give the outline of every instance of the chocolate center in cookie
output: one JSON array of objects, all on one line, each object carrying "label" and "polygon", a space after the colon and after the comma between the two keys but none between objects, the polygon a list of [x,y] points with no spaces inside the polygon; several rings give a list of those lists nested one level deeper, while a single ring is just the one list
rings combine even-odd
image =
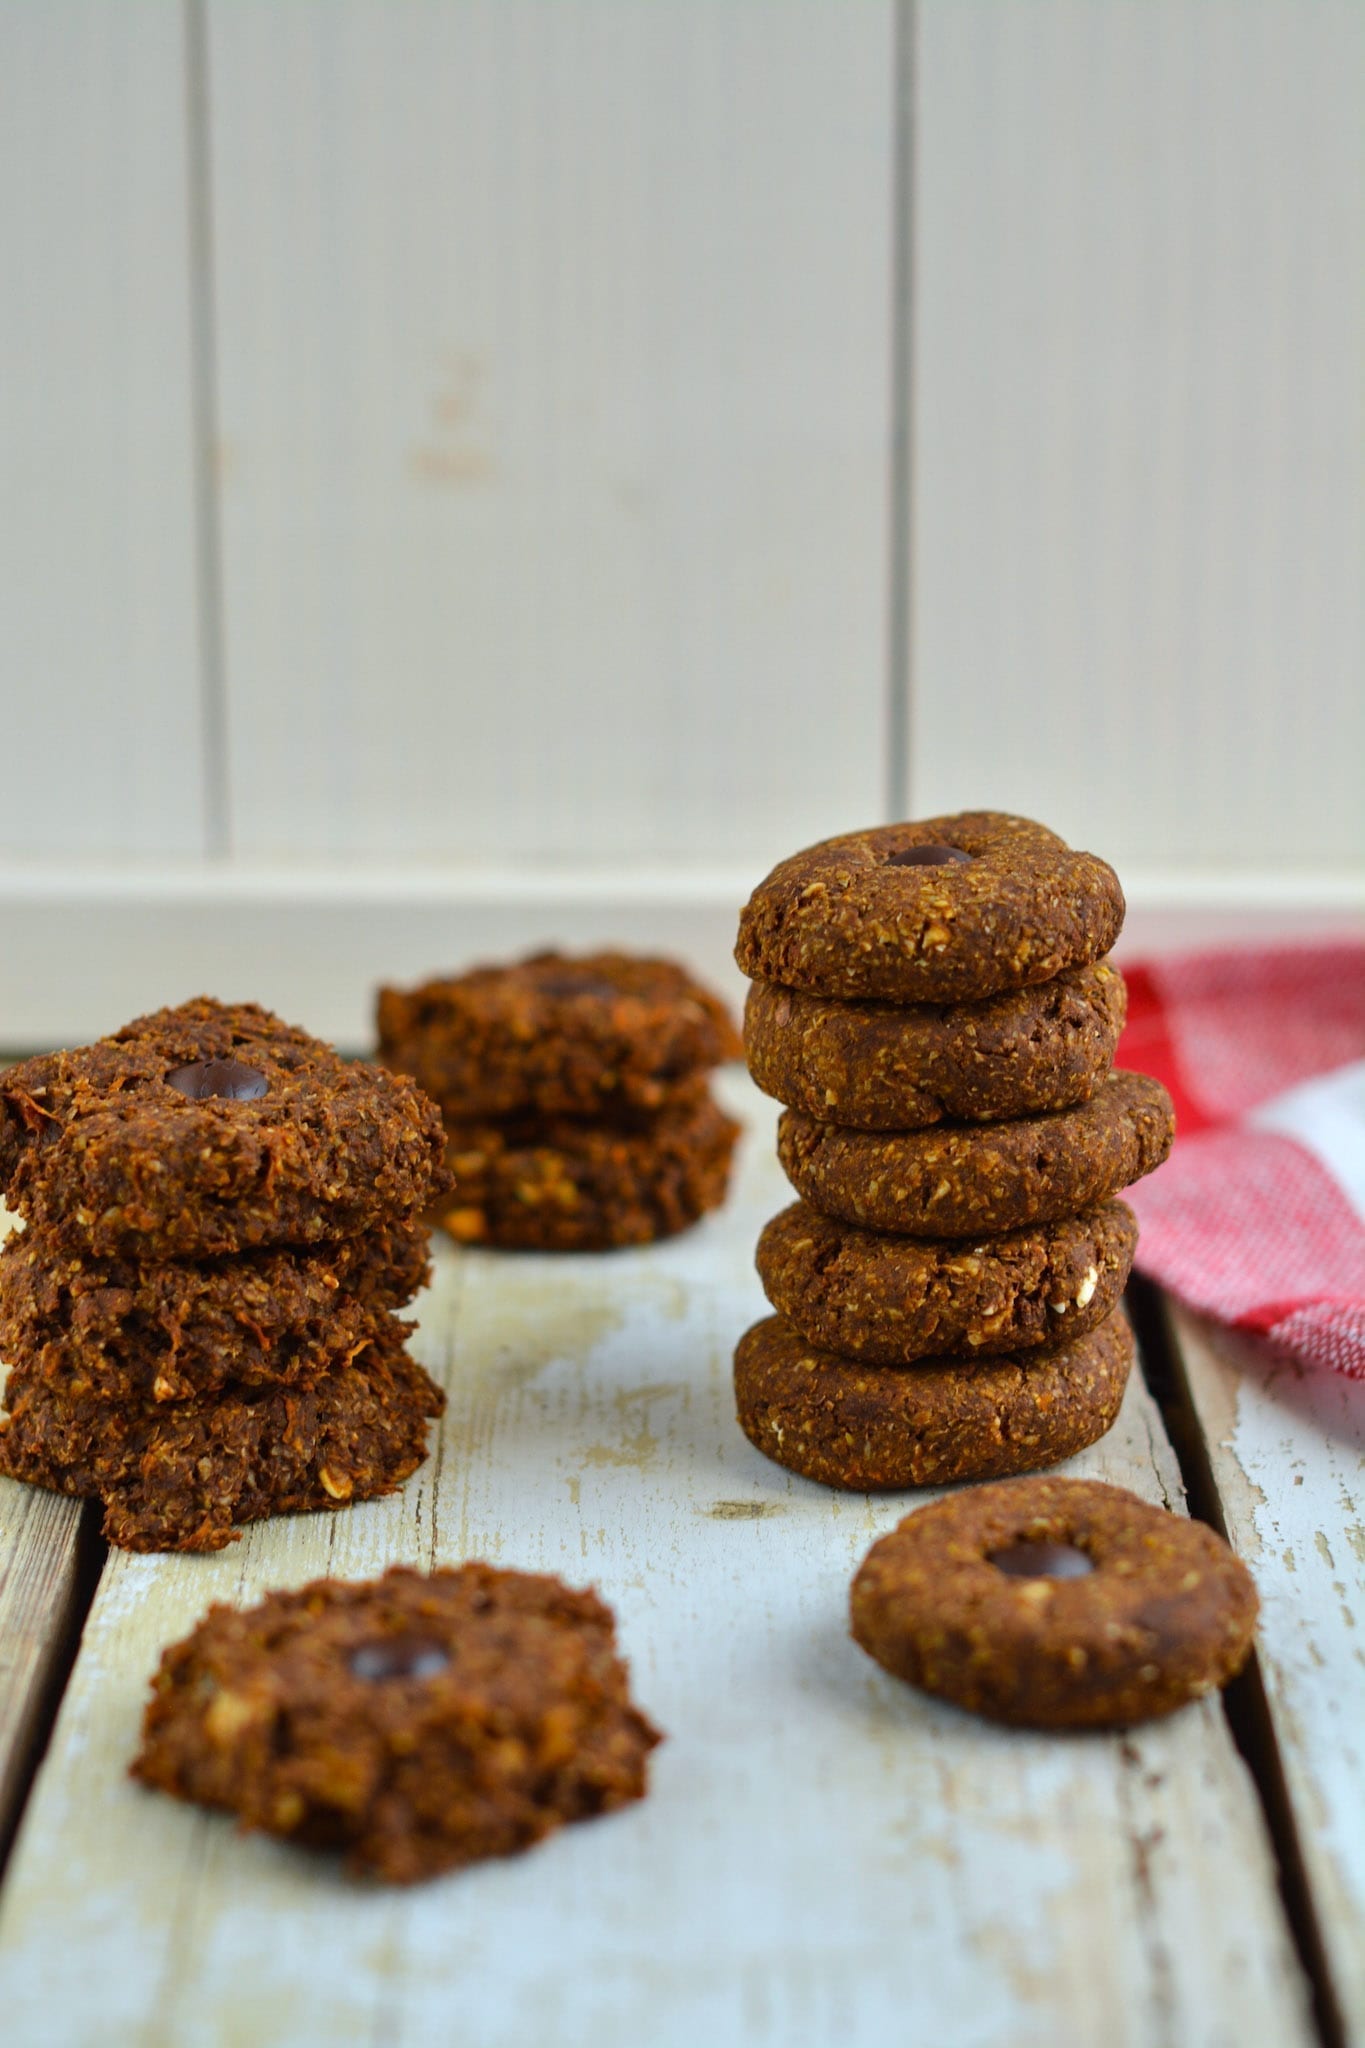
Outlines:
[{"label": "chocolate center in cookie", "polygon": [[192,1063],[176,1068],[167,1074],[166,1081],[176,1090],[192,1100],[221,1099],[244,1101],[259,1099],[267,1094],[269,1085],[264,1075],[239,1061],[214,1059]]},{"label": "chocolate center in cookie", "polygon": [[448,1667],[450,1660],[448,1649],[434,1639],[417,1635],[399,1635],[362,1644],[350,1652],[347,1661],[351,1674],[363,1680],[376,1683],[397,1678],[427,1679],[435,1676]]},{"label": "chocolate center in cookie", "polygon": [[1094,1570],[1093,1560],[1083,1551],[1072,1545],[1021,1540],[1004,1548],[987,1554],[987,1561],[1005,1574],[1016,1577],[1065,1579],[1086,1576]]},{"label": "chocolate center in cookie", "polygon": [[957,847],[930,843],[911,846],[888,856],[887,864],[901,866],[932,866],[969,863],[973,857]]}]

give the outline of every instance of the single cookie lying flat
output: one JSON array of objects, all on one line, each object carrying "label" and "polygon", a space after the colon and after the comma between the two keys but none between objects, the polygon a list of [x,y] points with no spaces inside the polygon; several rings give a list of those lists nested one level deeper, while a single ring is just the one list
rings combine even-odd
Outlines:
[{"label": "single cookie lying flat", "polygon": [[744,1050],[753,1079],[764,1092],[813,1117],[863,1129],[914,1130],[949,1121],[991,1120],[1027,1116],[1085,1101],[1108,1072],[1126,1016],[1126,992],[1119,970],[1104,960],[1060,975],[1045,983],[972,1003],[898,1004],[838,1000],[759,981],[749,989],[744,1021]]},{"label": "single cookie lying flat", "polygon": [[386,1065],[414,1076],[452,1119],[479,1120],[529,1113],[635,1120],[669,1105],[679,1087],[741,1051],[733,1023],[723,1003],[674,962],[611,952],[572,957],[546,951],[513,965],[481,967],[407,991],[381,989],[378,1008],[380,1056]]},{"label": "single cookie lying flat", "polygon": [[1170,1096],[1158,1081],[1138,1074],[1115,1071],[1084,1105],[1015,1121],[892,1134],[851,1130],[786,1110],[778,1123],[778,1154],[788,1178],[804,1200],[822,1213],[867,1228],[927,1237],[972,1237],[1062,1218],[1105,1201],[1158,1166],[1168,1156],[1175,1129]]},{"label": "single cookie lying flat", "polygon": [[1125,900],[1113,869],[1093,855],[1073,851],[1057,835],[1033,821],[997,812],[970,812],[843,835],[787,858],[756,888],[742,914],[735,959],[749,977],[839,998],[870,998],[907,1003],[976,1000],[1045,981],[1108,953],[1122,926]]},{"label": "single cookie lying flat", "polygon": [[873,1364],[906,1364],[941,1353],[991,1356],[1070,1340],[1098,1326],[1116,1306],[1130,1271],[1137,1225],[1128,1207],[1116,1201],[1071,1217],[990,1238],[922,1239],[871,1232],[825,1217],[801,1201],[771,1218],[758,1241],[756,1265],[769,1301],[782,1317],[818,1349]]},{"label": "single cookie lying flat", "polygon": [[449,1126],[448,1160],[455,1180],[455,1193],[435,1217],[456,1241],[510,1249],[595,1250],[650,1242],[678,1233],[724,1202],[738,1127],[701,1086],[676,1108],[663,1111],[638,1130],[617,1129],[565,1119],[531,1119]]},{"label": "single cookie lying flat", "polygon": [[441,1187],[443,1137],[438,1109],[408,1080],[364,1064],[343,1062],[330,1048],[254,1005],[227,1006],[203,998],[140,1019],[90,1047],[35,1058],[0,1074],[0,1195],[27,1221],[48,1224],[70,1248],[142,1261],[216,1256],[264,1245],[302,1245],[359,1234],[381,1220],[420,1209]]},{"label": "single cookie lying flat", "polygon": [[566,1823],[591,1818],[645,1796],[647,1756],[661,1735],[630,1701],[627,1669],[616,1653],[613,1615],[591,1591],[572,1591],[553,1578],[471,1564],[425,1576],[398,1566],[368,1585],[324,1580],[269,1597],[247,1612],[215,1605],[188,1638],[164,1651],[144,1719],[142,1747],[131,1773],[149,1787],[238,1814],[240,1824],[319,1848],[345,1850],[351,1869],[389,1882],[412,1882],[482,1859],[522,1850]]},{"label": "single cookie lying flat", "polygon": [[1046,1728],[1114,1727],[1168,1713],[1226,1682],[1240,1670],[1250,1651],[1258,1604],[1251,1575],[1213,1530],[1149,1505],[1123,1489],[1092,1481],[1043,1477],[960,1492],[914,1512],[873,1546],[852,1584],[852,1635],[886,1670],[920,1688],[997,1721]]},{"label": "single cookie lying flat", "polygon": [[67,1396],[174,1401],[215,1394],[231,1381],[245,1388],[279,1383],[309,1386],[366,1349],[382,1331],[385,1312],[406,1304],[427,1278],[427,1229],[413,1220],[379,1225],[364,1237],[299,1251],[265,1250],[194,1263],[100,1260],[66,1249],[58,1233],[39,1225],[15,1233],[0,1251],[0,1360],[27,1368]]},{"label": "single cookie lying flat", "polygon": [[112,1544],[131,1550],[216,1550],[233,1540],[236,1526],[272,1515],[335,1508],[391,1492],[421,1464],[427,1452],[427,1421],[444,1408],[444,1394],[403,1350],[404,1325],[385,1319],[386,1326],[360,1358],[336,1369],[310,1389],[226,1390],[217,1397],[185,1403],[120,1402],[62,1395],[48,1381],[22,1367],[11,1371],[4,1395],[11,1413],[0,1419],[0,1473],[56,1492],[101,1499],[105,1507],[103,1533]]},{"label": "single cookie lying flat", "polygon": [[1102,1437],[1116,1420],[1133,1358],[1132,1336],[1119,1310],[1095,1330],[1062,1347],[993,1359],[928,1359],[904,1367],[870,1366],[815,1350],[777,1316],[757,1323],[741,1338],[734,1361],[735,1390],[739,1425],[756,1448],[780,1465],[826,1485],[870,1491],[998,1478],[1059,1463]]}]

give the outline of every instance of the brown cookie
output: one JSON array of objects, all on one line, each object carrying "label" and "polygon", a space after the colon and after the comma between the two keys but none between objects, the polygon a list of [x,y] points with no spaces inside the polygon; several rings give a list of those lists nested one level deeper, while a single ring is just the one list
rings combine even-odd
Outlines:
[{"label": "brown cookie", "polygon": [[453,1120],[485,1120],[529,1113],[633,1121],[667,1106],[683,1086],[719,1063],[739,1056],[740,1044],[725,1004],[673,961],[608,952],[572,957],[546,951],[509,966],[484,966],[407,991],[384,988],[378,998],[379,1055],[386,1065],[412,1075]]},{"label": "brown cookie", "polygon": [[1032,1471],[1068,1458],[1105,1434],[1116,1419],[1133,1358],[1133,1340],[1120,1310],[1092,1332],[1058,1348],[990,1359],[935,1358],[904,1367],[870,1366],[815,1350],[777,1316],[754,1325],[741,1340],[735,1356],[735,1390],[739,1424],[756,1448],[779,1464],[824,1484],[864,1491],[938,1485]]},{"label": "brown cookie", "polygon": [[151,1260],[216,1256],[265,1245],[305,1244],[360,1234],[382,1219],[419,1210],[440,1189],[443,1138],[438,1110],[410,1081],[365,1064],[343,1062],[330,1048],[254,1005],[227,1006],[203,997],[136,1021],[88,1048],[38,1057],[0,1074],[0,1195],[27,1221],[45,1224],[94,1256]]},{"label": "brown cookie", "polygon": [[1174,1132],[1174,1111],[1164,1086],[1147,1076],[1114,1071],[1085,1105],[1010,1122],[945,1126],[922,1132],[886,1133],[849,1130],[786,1110],[778,1123],[778,1153],[787,1177],[806,1202],[827,1215],[867,1228],[927,1237],[974,1237],[1061,1218],[1103,1202],[1159,1165],[1168,1155]]},{"label": "brown cookie", "polygon": [[744,1049],[752,1078],[766,1093],[811,1116],[860,1129],[915,1130],[946,1121],[992,1120],[1030,1115],[1084,1101],[1108,1072],[1126,1015],[1126,992],[1119,970],[1103,960],[1029,988],[970,1003],[900,1005],[826,998],[760,981],[750,987],[744,1019]]},{"label": "brown cookie", "polygon": [[918,1510],[873,1546],[852,1584],[852,1635],[893,1675],[969,1710],[1007,1723],[1045,1728],[1110,1727],[1160,1716],[1224,1684],[1241,1669],[1250,1651],[1258,1604],[1252,1576],[1213,1530],[1147,1504],[1125,1490],[1095,1481],[1043,1477],[960,1492]]},{"label": "brown cookie", "polygon": [[680,1108],[662,1112],[641,1130],[621,1130],[564,1119],[532,1119],[450,1126],[448,1158],[456,1190],[436,1218],[457,1242],[515,1249],[592,1250],[652,1242],[683,1230],[724,1201],[739,1127],[704,1091]]},{"label": "brown cookie", "polygon": [[22,1367],[12,1370],[5,1392],[10,1415],[0,1418],[0,1473],[58,1492],[101,1499],[105,1505],[104,1535],[114,1545],[131,1550],[217,1550],[233,1539],[235,1526],[276,1514],[337,1507],[394,1491],[426,1458],[427,1419],[441,1413],[445,1396],[402,1348],[405,1326],[391,1321],[366,1352],[311,1388],[227,1389],[216,1398],[184,1403],[113,1402],[58,1393],[50,1382]]},{"label": "brown cookie", "polygon": [[25,1366],[67,1396],[176,1401],[218,1393],[229,1381],[246,1388],[275,1383],[308,1386],[367,1348],[381,1332],[384,1312],[401,1307],[424,1284],[428,1271],[426,1226],[406,1220],[378,1226],[366,1236],[304,1251],[256,1251],[199,1263],[98,1260],[67,1249],[58,1235],[40,1225],[15,1233],[0,1252],[0,1361]]},{"label": "brown cookie", "polygon": [[144,1719],[142,1747],[131,1773],[149,1787],[239,1815],[239,1823],[313,1847],[345,1851],[352,1870],[389,1882],[409,1882],[528,1847],[566,1823],[595,1817],[645,1796],[647,1756],[662,1737],[630,1700],[628,1671],[616,1652],[614,1616],[596,1594],[570,1590],[554,1579],[473,1563],[426,1576],[401,1566],[364,1585],[324,1580],[269,1597],[249,1611],[214,1605],[189,1637],[164,1651]]},{"label": "brown cookie", "polygon": [[736,960],[749,977],[839,998],[869,998],[908,1003],[976,1000],[1045,981],[1108,953],[1122,926],[1125,899],[1111,867],[1093,855],[1072,851],[1056,834],[1029,820],[997,812],[970,812],[847,834],[805,850],[782,862],[754,891],[741,917]]},{"label": "brown cookie", "polygon": [[959,1353],[993,1356],[1069,1340],[1098,1326],[1115,1308],[1129,1274],[1136,1237],[1136,1221],[1127,1206],[1115,1201],[1073,1217],[990,1238],[943,1240],[879,1234],[831,1220],[800,1201],[772,1218],[759,1238],[756,1264],[771,1306],[813,1346],[870,1364],[909,1364],[922,1357]]}]

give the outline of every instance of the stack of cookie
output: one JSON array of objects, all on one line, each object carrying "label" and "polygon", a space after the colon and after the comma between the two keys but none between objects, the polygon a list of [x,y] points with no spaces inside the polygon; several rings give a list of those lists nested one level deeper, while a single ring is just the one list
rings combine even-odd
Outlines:
[{"label": "stack of cookie", "polygon": [[736,958],[754,980],[745,1015],[745,1051],[756,1082],[788,1106],[779,1123],[779,1157],[801,1199],[768,1223],[758,1246],[758,1270],[776,1313],[740,1340],[735,1367],[739,1422],[759,1450],[795,1471],[840,1487],[891,1488],[1020,1474],[1060,1461],[1100,1437],[1115,1420],[1134,1352],[1119,1301],[1133,1260],[1136,1220],[1115,1193],[1162,1162],[1174,1134],[1170,1099],[1155,1080],[1110,1070],[1126,1004],[1121,975],[1103,959],[1121,928],[1125,903],[1114,871],[1031,821],[999,813],[968,813],[848,835],[785,860],[753,894],[742,918]]},{"label": "stack of cookie", "polygon": [[26,1224],[0,1251],[0,1359],[10,1367],[0,1431],[0,1473],[59,1491],[102,1500],[108,1539],[128,1549],[219,1549],[238,1524],[277,1513],[340,1505],[393,1490],[426,1456],[426,1420],[441,1411],[442,1394],[404,1349],[405,1326],[393,1315],[425,1281],[427,1234],[419,1214],[444,1181],[439,1113],[413,1086],[373,1067],[342,1062],[327,1046],[251,1004],[233,1008],[203,998],[141,1019],[89,1048],[33,1059],[0,1075],[0,1192]]},{"label": "stack of cookie", "polygon": [[741,1052],[738,1037],[722,1002],[671,961],[607,952],[572,958],[546,951],[513,965],[481,967],[407,991],[383,988],[378,1001],[379,1056],[386,1066],[414,1077],[444,1113],[454,1193],[434,1213],[457,1242],[516,1249],[583,1251],[646,1243],[681,1231],[724,1200],[738,1127],[718,1106],[709,1088],[710,1069]]}]

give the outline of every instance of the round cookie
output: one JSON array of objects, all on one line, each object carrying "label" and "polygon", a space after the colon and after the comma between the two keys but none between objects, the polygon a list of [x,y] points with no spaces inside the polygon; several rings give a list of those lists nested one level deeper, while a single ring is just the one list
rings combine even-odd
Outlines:
[{"label": "round cookie", "polygon": [[979,1714],[1016,1725],[1064,1729],[1120,1726],[1170,1712],[1233,1678],[1249,1655],[1259,1602],[1251,1575],[1213,1530],[1147,1504],[1126,1490],[1095,1481],[1042,1477],[961,1492],[919,1509],[873,1546],[852,1583],[853,1638],[894,1676]]},{"label": "round cookie", "polygon": [[642,1130],[619,1129],[562,1119],[531,1118],[500,1123],[449,1125],[448,1156],[456,1190],[435,1217],[457,1242],[502,1248],[566,1251],[600,1250],[655,1241],[681,1231],[724,1202],[738,1127],[701,1086],[679,1106],[660,1113]]},{"label": "round cookie", "polygon": [[805,1201],[826,1215],[870,1229],[929,1237],[973,1237],[1058,1219],[1103,1202],[1159,1165],[1167,1157],[1175,1129],[1170,1098],[1160,1082],[1143,1075],[1114,1071],[1086,1104],[1021,1120],[893,1134],[851,1130],[785,1110],[778,1124],[778,1155],[789,1180]]},{"label": "round cookie", "polygon": [[1056,834],[1029,820],[997,812],[971,812],[855,832],[822,843],[785,860],[756,888],[742,914],[735,959],[748,976],[837,998],[872,998],[901,1003],[974,1001],[1045,981],[1108,953],[1122,926],[1125,899],[1112,868],[1093,855],[1071,850]]},{"label": "round cookie", "polygon": [[378,1001],[380,1056],[385,1064],[413,1076],[453,1119],[478,1120],[531,1113],[636,1121],[666,1106],[684,1085],[715,1065],[740,1055],[740,1043],[726,1005],[674,962],[610,951],[574,957],[547,951],[512,965],[481,967],[407,991],[382,988]]},{"label": "round cookie", "polygon": [[187,1638],[163,1652],[131,1775],[176,1797],[236,1813],[240,1824],[318,1848],[345,1850],[352,1871],[399,1884],[526,1848],[566,1823],[598,1816],[645,1796],[647,1756],[662,1737],[630,1700],[628,1672],[616,1651],[613,1614],[595,1594],[570,1590],[555,1579],[472,1563],[426,1575],[398,1566],[373,1583],[314,1582],[243,1611],[215,1605]]},{"label": "round cookie", "polygon": [[0,1251],[0,1361],[30,1367],[59,1393],[177,1402],[219,1392],[230,1380],[241,1386],[310,1385],[360,1353],[381,1333],[383,1314],[409,1301],[428,1277],[427,1228],[407,1219],[375,1228],[364,1237],[299,1251],[265,1250],[200,1263],[99,1260],[67,1249],[53,1230],[39,1225],[15,1233]]},{"label": "round cookie", "polygon": [[734,1374],[738,1421],[755,1447],[777,1463],[823,1484],[864,1491],[940,1485],[1032,1471],[1070,1457],[1105,1434],[1116,1419],[1133,1359],[1133,1339],[1121,1311],[1096,1329],[1059,1348],[983,1360],[930,1359],[906,1367],[868,1366],[815,1350],[776,1315],[751,1327],[736,1350]]},{"label": "round cookie", "polygon": [[105,1506],[103,1533],[109,1542],[129,1550],[217,1550],[233,1540],[236,1526],[273,1515],[336,1508],[391,1492],[422,1464],[427,1452],[427,1420],[441,1413],[445,1395],[403,1348],[406,1325],[387,1319],[359,1360],[338,1366],[312,1388],[228,1389],[215,1398],[165,1403],[66,1395],[26,1367],[12,1369],[4,1394],[11,1413],[0,1419],[0,1474],[64,1494],[99,1498]]},{"label": "round cookie", "polygon": [[800,1201],[772,1218],[760,1236],[755,1260],[765,1293],[778,1313],[817,1348],[872,1364],[896,1365],[939,1354],[990,1356],[1066,1341],[1095,1328],[1115,1307],[1130,1271],[1137,1232],[1135,1219],[1126,1205],[1116,1201],[1055,1222],[985,1239],[947,1240],[876,1234],[826,1217]]},{"label": "round cookie", "polygon": [[229,1006],[201,998],[142,1018],[90,1047],[33,1058],[0,1074],[0,1194],[26,1221],[50,1224],[68,1244],[98,1256],[149,1261],[216,1256],[267,1245],[303,1245],[360,1234],[382,1220],[419,1209],[441,1188],[443,1137],[438,1109],[410,1081],[364,1063],[343,1061],[327,1046],[253,1004]]},{"label": "round cookie", "polygon": [[1085,1101],[1109,1070],[1126,1016],[1126,992],[1120,972],[1105,960],[1061,974],[1046,983],[971,1003],[902,1005],[837,1000],[760,981],[750,985],[744,1017],[744,1049],[751,1076],[763,1091],[809,1116],[861,1129],[916,1130],[945,1121],[1006,1120]]}]

